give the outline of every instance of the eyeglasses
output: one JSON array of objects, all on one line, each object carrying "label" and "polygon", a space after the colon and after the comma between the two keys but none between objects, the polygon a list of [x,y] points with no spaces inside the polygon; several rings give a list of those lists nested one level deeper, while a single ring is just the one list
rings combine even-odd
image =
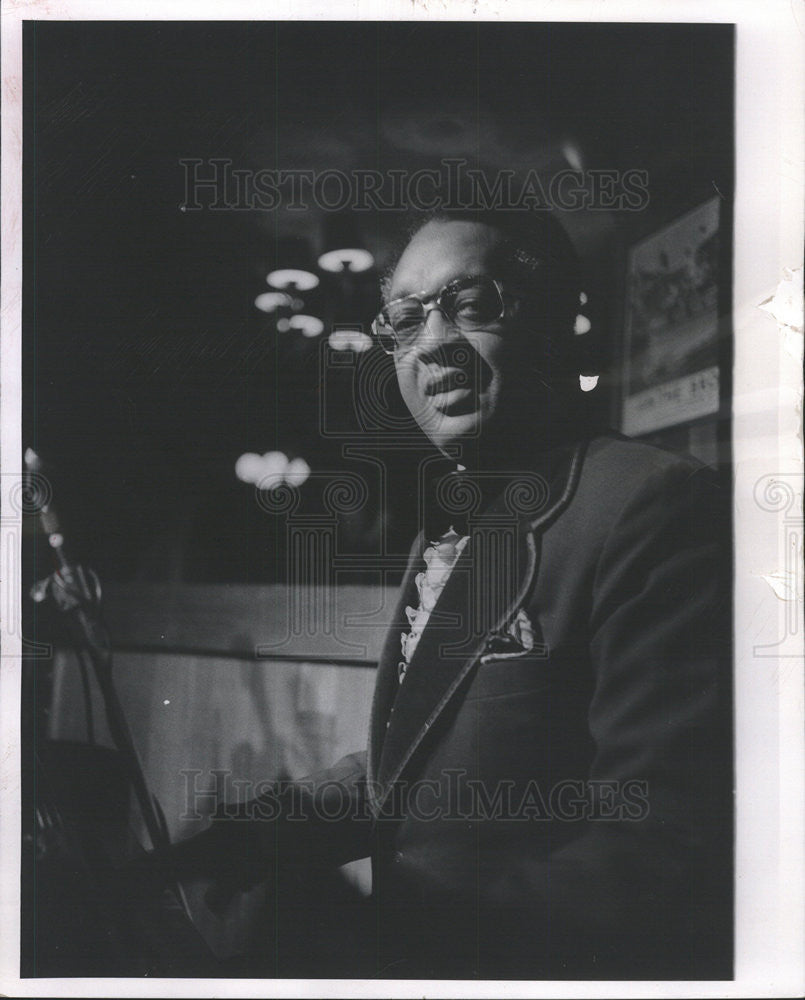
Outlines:
[{"label": "eyeglasses", "polygon": [[383,350],[389,354],[412,347],[426,323],[428,314],[436,308],[459,330],[465,332],[477,330],[502,318],[505,311],[502,286],[500,282],[488,276],[464,276],[452,280],[433,295],[428,296],[411,294],[389,302],[376,317],[372,325],[373,332]]}]

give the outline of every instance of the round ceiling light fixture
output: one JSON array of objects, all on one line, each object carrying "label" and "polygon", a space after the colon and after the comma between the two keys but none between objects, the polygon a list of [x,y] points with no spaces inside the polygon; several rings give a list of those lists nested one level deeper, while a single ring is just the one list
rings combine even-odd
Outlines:
[{"label": "round ceiling light fixture", "polygon": [[294,299],[285,292],[275,291],[262,293],[255,298],[254,303],[255,307],[261,311],[267,313],[272,313],[283,307],[288,308],[293,308]]},{"label": "round ceiling light fixture", "polygon": [[256,485],[258,489],[266,491],[276,489],[284,483],[294,487],[302,486],[311,475],[311,468],[301,456],[290,460],[283,452],[273,451],[260,455],[253,453],[246,453],[240,456],[235,465],[236,476],[243,482]]},{"label": "round ceiling light fixture", "polygon": [[358,353],[362,353],[372,347],[372,338],[359,329],[341,328],[333,331],[328,338],[329,345],[332,349],[340,351],[347,350],[353,350]]},{"label": "round ceiling light fixture", "polygon": [[339,274],[344,272],[357,273],[368,271],[374,265],[374,258],[369,251],[357,248],[333,249],[321,255],[318,260],[318,265],[322,270]]},{"label": "round ceiling light fixture", "polygon": [[591,328],[591,322],[588,317],[582,314],[577,314],[574,325],[574,333],[577,335],[583,335],[589,332]]},{"label": "round ceiling light fixture", "polygon": [[289,329],[299,330],[305,337],[312,338],[320,335],[324,329],[324,324],[320,318],[303,314],[296,314],[287,321]]},{"label": "round ceiling light fixture", "polygon": [[309,291],[316,288],[319,283],[318,277],[310,271],[291,268],[273,270],[267,275],[266,280],[271,287],[284,291],[290,290]]}]

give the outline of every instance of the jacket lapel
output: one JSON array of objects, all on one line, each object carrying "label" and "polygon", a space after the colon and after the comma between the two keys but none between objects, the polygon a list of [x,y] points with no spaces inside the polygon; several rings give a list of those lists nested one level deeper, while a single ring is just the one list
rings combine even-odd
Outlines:
[{"label": "jacket lapel", "polygon": [[386,724],[399,686],[397,666],[401,657],[401,633],[409,629],[408,620],[404,610],[407,605],[417,606],[418,594],[415,582],[416,573],[420,570],[421,555],[424,549],[424,533],[420,532],[412,545],[405,573],[399,589],[397,601],[386,635],[378,666],[371,711],[367,755],[367,775],[370,801],[374,801],[373,791],[376,783],[381,750],[386,730]]},{"label": "jacket lapel", "polygon": [[539,560],[539,533],[562,511],[576,486],[583,458],[583,445],[577,445],[571,455],[554,456],[555,462],[543,471],[547,493],[537,513],[512,513],[512,494],[500,495],[470,526],[470,540],[451,572],[416,648],[402,685],[398,683],[396,666],[400,658],[400,632],[409,628],[404,610],[407,603],[416,606],[418,599],[414,577],[424,566],[421,556],[425,542],[421,533],[414,545],[392,625],[380,662],[372,712],[368,760],[369,798],[375,812],[379,812],[387,795],[438,718],[477,663],[491,634],[502,631],[528,596],[534,582]]},{"label": "jacket lapel", "polygon": [[536,562],[533,536],[527,531],[515,531],[511,540],[517,549],[517,570],[510,586],[491,591],[497,595],[509,593],[509,599],[486,600],[490,593],[486,560],[478,556],[483,530],[473,530],[468,545],[455,565],[421,637],[390,713],[377,772],[379,806],[429,730],[476,663],[486,645],[488,634],[501,628],[510,613],[516,609],[518,597],[529,588]]}]

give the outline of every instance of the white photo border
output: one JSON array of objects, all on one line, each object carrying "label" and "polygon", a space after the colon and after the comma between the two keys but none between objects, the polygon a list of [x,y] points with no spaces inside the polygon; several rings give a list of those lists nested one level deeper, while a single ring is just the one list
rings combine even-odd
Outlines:
[{"label": "white photo border", "polygon": [[[705,0],[568,0],[561,4],[544,0],[290,0],[270,3],[237,0],[225,6],[205,0],[52,0],[16,1],[2,5],[2,332],[0,336],[2,509],[6,513],[14,479],[21,467],[20,384],[22,229],[22,23],[26,20],[463,20],[719,22],[736,23],[736,176],[733,272],[733,439],[735,542],[735,676],[737,816],[736,863],[736,958],[733,982],[468,982],[245,980],[19,979],[20,747],[19,531],[3,522],[0,551],[2,652],[0,682],[0,993],[13,996],[271,996],[586,997],[798,997],[805,989],[805,923],[803,851],[805,824],[802,607],[794,604],[795,635],[785,633],[792,616],[786,600],[802,601],[802,592],[780,598],[769,581],[783,572],[786,540],[791,530],[802,552],[802,522],[758,498],[761,491],[792,485],[802,503],[802,286],[805,8],[802,0]],[[782,642],[778,656],[757,652]]]}]

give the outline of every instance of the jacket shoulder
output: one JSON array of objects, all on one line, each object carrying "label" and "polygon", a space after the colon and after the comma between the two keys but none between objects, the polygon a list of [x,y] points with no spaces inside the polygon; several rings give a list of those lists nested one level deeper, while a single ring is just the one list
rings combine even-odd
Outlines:
[{"label": "jacket shoulder", "polygon": [[587,537],[606,534],[624,510],[629,509],[636,503],[640,506],[660,509],[669,506],[687,506],[693,493],[711,492],[717,487],[717,475],[694,457],[676,454],[655,446],[614,434],[604,434],[591,439],[588,444],[574,494],[563,515],[556,523],[564,531],[579,532]]},{"label": "jacket shoulder", "polygon": [[578,494],[597,494],[599,502],[605,501],[619,506],[643,487],[660,489],[678,482],[683,483],[694,477],[698,480],[715,482],[715,472],[694,457],[671,452],[656,446],[614,434],[597,436],[589,442],[579,480]]},{"label": "jacket shoulder", "polygon": [[617,434],[613,433],[596,436],[588,444],[584,468],[588,474],[603,474],[610,478],[619,477],[632,484],[652,475],[667,473],[672,475],[676,472],[689,474],[709,468],[692,456],[669,451],[663,448]]}]

